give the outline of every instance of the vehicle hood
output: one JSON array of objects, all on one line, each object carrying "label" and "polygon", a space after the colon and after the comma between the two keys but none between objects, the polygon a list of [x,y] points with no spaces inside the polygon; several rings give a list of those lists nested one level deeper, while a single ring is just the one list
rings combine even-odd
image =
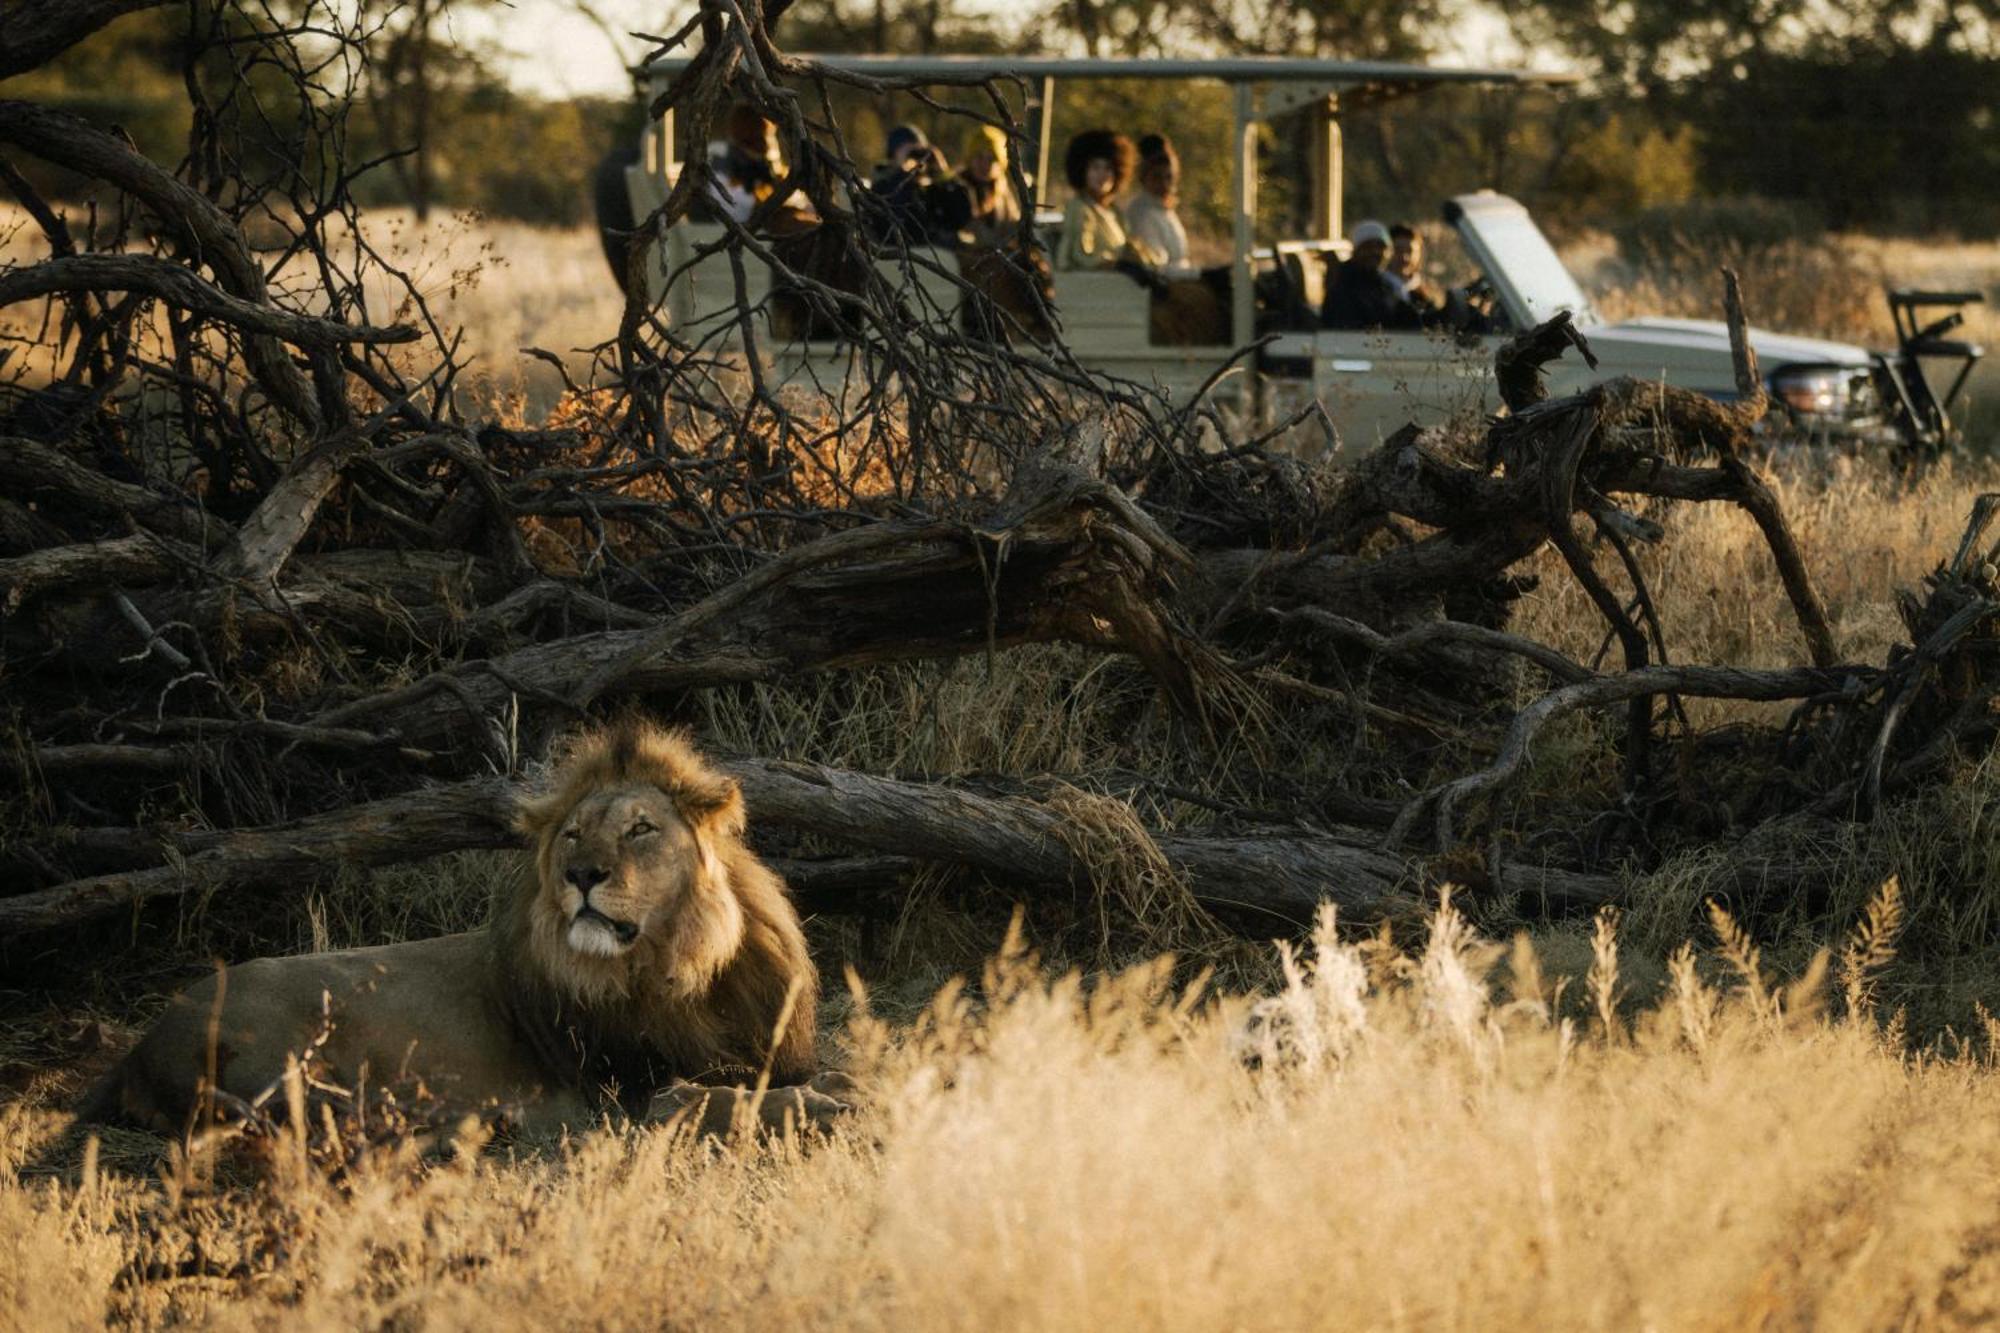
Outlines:
[{"label": "vehicle hood", "polygon": [[[1594,348],[1602,344],[1606,350],[1674,349],[1714,353],[1725,358],[1730,354],[1727,327],[1722,321],[1644,317],[1611,324],[1592,324],[1582,330]],[[1802,363],[1869,366],[1870,352],[1856,345],[1776,333],[1752,327],[1748,332],[1762,372],[1768,373],[1779,366]]]}]

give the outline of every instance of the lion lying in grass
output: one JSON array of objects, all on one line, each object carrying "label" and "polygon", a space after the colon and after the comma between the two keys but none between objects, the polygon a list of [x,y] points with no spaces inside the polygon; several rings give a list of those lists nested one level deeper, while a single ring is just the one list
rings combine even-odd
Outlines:
[{"label": "lion lying in grass", "polygon": [[768,1069],[771,1089],[756,1107],[764,1126],[824,1122],[846,1106],[804,1082],[814,1074],[817,977],[784,884],[741,841],[746,814],[736,782],[710,768],[681,736],[636,720],[581,735],[558,766],[546,794],[522,801],[516,823],[533,848],[535,871],[502,887],[489,924],[472,932],[387,946],[245,962],[189,988],[88,1098],[79,1119],[123,1119],[162,1133],[181,1134],[214,1100],[253,1099],[283,1079],[288,1062],[321,1038],[318,1069],[333,1080],[420,1078],[435,1096],[468,1110],[500,1107],[528,1133],[589,1126],[613,1110],[658,1120],[695,1107],[704,1131],[725,1130],[752,1095],[741,1087]]}]

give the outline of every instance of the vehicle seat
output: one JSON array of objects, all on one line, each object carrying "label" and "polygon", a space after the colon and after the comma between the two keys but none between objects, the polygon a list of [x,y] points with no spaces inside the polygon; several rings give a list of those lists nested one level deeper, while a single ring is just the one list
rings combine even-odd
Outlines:
[{"label": "vehicle seat", "polygon": [[1296,252],[1280,251],[1275,267],[1258,273],[1255,283],[1258,310],[1257,329],[1259,333],[1278,331],[1288,332],[1308,330],[1317,326],[1319,307],[1316,293],[1323,291],[1323,282],[1315,271],[1318,266]]},{"label": "vehicle seat", "polygon": [[1295,289],[1315,320],[1324,303],[1326,267],[1315,255],[1312,263],[1302,252],[1287,252],[1283,257]]},{"label": "vehicle seat", "polygon": [[1067,270],[1054,272],[1055,304],[1064,332],[1073,346],[1080,351],[1091,352],[1145,348],[1149,346],[1150,294],[1125,274],[1108,270]]}]

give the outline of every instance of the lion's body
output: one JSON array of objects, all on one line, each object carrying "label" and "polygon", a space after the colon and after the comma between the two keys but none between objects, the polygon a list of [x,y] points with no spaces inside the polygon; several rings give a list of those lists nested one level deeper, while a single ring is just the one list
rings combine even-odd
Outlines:
[{"label": "lion's body", "polygon": [[321,1039],[317,1071],[342,1085],[365,1076],[374,1085],[414,1076],[453,1107],[505,1106],[528,1128],[588,1125],[619,1103],[637,1115],[657,1091],[680,1082],[751,1082],[768,1069],[773,1086],[799,1083],[813,1073],[816,976],[785,886],[743,845],[741,795],[676,736],[630,722],[583,739],[557,773],[553,791],[522,806],[520,825],[534,842],[535,870],[500,888],[491,920],[481,930],[396,945],[242,963],[185,991],[92,1097],[84,1115],[130,1120],[169,1134],[188,1126],[205,1080],[236,1098],[253,1098],[282,1079],[288,1060]]},{"label": "lion's body", "polygon": [[245,962],[200,982],[179,995],[112,1076],[97,1110],[162,1133],[178,1133],[188,1125],[201,1080],[208,1077],[212,1031],[215,1087],[238,1098],[251,1099],[283,1077],[288,1057],[305,1052],[326,1029],[318,1061],[326,1076],[347,1086],[364,1077],[377,1086],[413,1075],[450,1104],[473,1108],[491,1104],[526,1107],[532,1119],[565,1121],[590,1114],[590,1099],[553,1079],[510,1020],[507,1003],[496,990],[490,936],[483,930],[386,946]]}]

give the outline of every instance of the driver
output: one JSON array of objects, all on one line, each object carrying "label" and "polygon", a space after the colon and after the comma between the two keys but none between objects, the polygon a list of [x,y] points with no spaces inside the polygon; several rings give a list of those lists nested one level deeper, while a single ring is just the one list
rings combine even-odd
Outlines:
[{"label": "driver", "polygon": [[1409,222],[1398,221],[1389,227],[1391,250],[1384,270],[1401,297],[1426,316],[1442,308],[1444,302],[1438,289],[1423,274],[1424,238]]},{"label": "driver", "polygon": [[1350,235],[1351,256],[1336,269],[1320,315],[1323,327],[1346,330],[1380,329],[1413,330],[1422,327],[1419,312],[1384,269],[1393,244],[1389,229],[1380,221],[1370,220],[1358,224]]}]

